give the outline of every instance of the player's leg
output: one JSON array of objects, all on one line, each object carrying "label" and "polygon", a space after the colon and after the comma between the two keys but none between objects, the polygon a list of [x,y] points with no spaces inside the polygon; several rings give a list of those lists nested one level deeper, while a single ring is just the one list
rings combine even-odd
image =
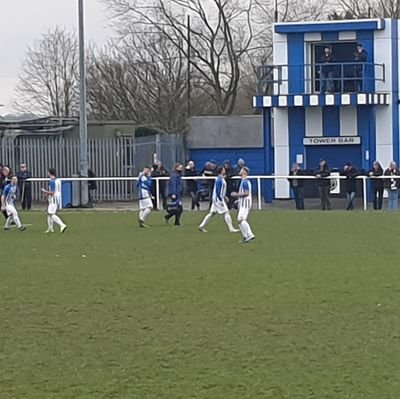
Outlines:
[{"label": "player's leg", "polygon": [[204,217],[204,219],[203,220],[199,226],[199,230],[202,232],[206,233],[208,231],[205,228],[210,221],[216,214],[215,212],[211,211]]},{"label": "player's leg", "polygon": [[22,229],[22,224],[19,217],[18,213],[15,207],[13,206],[7,206],[7,213],[9,216],[7,220],[11,225],[12,221],[19,229]]},{"label": "player's leg", "polygon": [[238,216],[239,228],[242,234],[243,238],[243,242],[248,242],[255,238],[254,234],[253,233],[248,222],[247,223],[247,218],[249,213],[249,209],[244,208],[240,208]]},{"label": "player's leg", "polygon": [[48,214],[47,215],[47,221],[48,229],[44,232],[47,233],[53,233],[54,231],[54,225],[52,217],[52,215]]},{"label": "player's leg", "polygon": [[67,226],[62,220],[56,213],[58,209],[58,205],[56,204],[50,204],[48,209],[48,213],[51,218],[53,225],[51,226],[54,226],[54,223],[60,226],[60,232],[62,233],[66,230]]},{"label": "player's leg", "polygon": [[143,228],[148,227],[145,225],[145,221],[148,216],[153,208],[153,204],[151,199],[150,198],[142,200],[139,200],[139,212],[138,219],[139,226]]},{"label": "player's leg", "polygon": [[228,210],[227,212],[224,213],[224,219],[227,226],[228,226],[229,232],[234,233],[236,233],[240,231],[240,230],[234,228],[233,225],[232,219],[230,214]]},{"label": "player's leg", "polygon": [[66,230],[67,226],[58,215],[54,214],[52,216],[53,223],[55,223],[60,226],[60,232],[62,233]]}]

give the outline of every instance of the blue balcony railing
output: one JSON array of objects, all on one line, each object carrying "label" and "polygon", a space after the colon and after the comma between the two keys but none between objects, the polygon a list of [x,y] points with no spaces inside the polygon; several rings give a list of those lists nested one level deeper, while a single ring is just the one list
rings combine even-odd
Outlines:
[{"label": "blue balcony railing", "polygon": [[363,93],[372,93],[377,92],[376,87],[376,82],[385,82],[385,65],[374,63],[322,63],[295,65],[266,65],[259,67],[258,71],[259,91],[258,95],[305,94],[346,93],[362,92]]}]

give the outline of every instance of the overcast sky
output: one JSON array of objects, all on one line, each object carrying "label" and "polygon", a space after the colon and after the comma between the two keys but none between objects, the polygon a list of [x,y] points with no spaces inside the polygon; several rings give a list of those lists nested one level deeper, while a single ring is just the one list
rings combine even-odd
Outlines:
[{"label": "overcast sky", "polygon": [[[0,103],[5,106],[0,108],[0,116],[12,111],[12,99],[14,95],[14,88],[17,82],[20,68],[26,50],[26,46],[31,44],[50,28],[60,25],[77,30],[77,8],[78,0],[1,0],[0,23]],[[100,45],[104,44],[107,39],[111,34],[111,30],[107,26],[107,13],[104,6],[97,0],[84,0],[85,8],[86,40],[92,40]]]}]

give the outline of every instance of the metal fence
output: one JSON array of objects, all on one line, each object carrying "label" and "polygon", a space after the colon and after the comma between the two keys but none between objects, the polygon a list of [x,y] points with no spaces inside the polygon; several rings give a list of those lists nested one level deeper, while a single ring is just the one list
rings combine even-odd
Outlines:
[{"label": "metal fence", "polygon": [[[156,158],[162,160],[169,169],[178,161],[184,162],[185,156],[183,137],[179,135],[156,135],[137,138],[132,137],[94,138],[88,140],[89,158],[89,166],[96,176],[109,177],[136,176],[145,164],[152,164]],[[0,143],[0,161],[4,164],[10,165],[14,172],[18,170],[20,163],[27,163],[28,167],[32,172],[33,176],[40,177],[46,176],[49,168],[55,168],[60,177],[79,177],[79,139],[59,137],[32,137],[23,135],[16,137],[3,137]],[[94,193],[94,200],[109,201],[124,201],[133,199],[134,184],[130,181],[121,181],[110,180],[97,182],[97,189]],[[38,182],[33,184],[32,190],[33,200],[40,200],[42,196],[40,189],[43,185]]]}]

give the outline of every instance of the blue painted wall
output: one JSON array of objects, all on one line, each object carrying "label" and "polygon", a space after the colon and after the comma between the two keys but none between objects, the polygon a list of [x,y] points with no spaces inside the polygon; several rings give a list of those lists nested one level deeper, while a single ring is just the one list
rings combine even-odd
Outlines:
[{"label": "blue painted wall", "polygon": [[304,69],[305,57],[305,49],[304,34],[291,34],[287,36],[287,52],[289,68],[288,72],[289,86],[289,93],[293,94],[300,93],[304,93],[305,83]]}]

